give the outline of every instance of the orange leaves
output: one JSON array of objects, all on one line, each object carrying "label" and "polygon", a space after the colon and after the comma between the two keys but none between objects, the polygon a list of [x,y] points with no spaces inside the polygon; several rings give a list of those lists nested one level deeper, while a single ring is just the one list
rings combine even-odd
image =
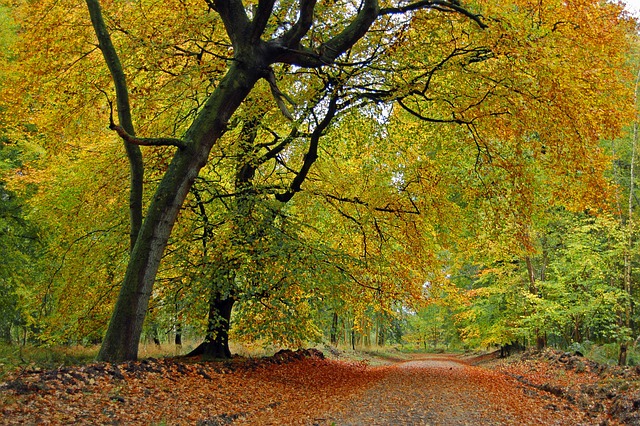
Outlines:
[{"label": "orange leaves", "polygon": [[[455,357],[444,355],[429,355],[392,367],[385,377],[371,388],[346,404],[341,413],[335,415],[336,424],[526,424],[530,425],[547,424],[580,424],[586,417],[569,404],[556,398],[548,399],[543,392],[537,393],[518,385],[516,381],[501,374],[466,365]],[[550,402],[558,409],[549,409]]]},{"label": "orange leaves", "polygon": [[384,372],[379,370],[366,370],[345,364],[312,359],[275,365],[248,362],[245,366],[241,362],[196,364],[182,363],[165,360],[152,360],[117,365],[101,364],[65,369],[49,373],[27,373],[2,388],[3,405],[2,412],[4,424],[19,424],[50,421],[55,424],[106,424],[112,422],[131,424],[193,424],[204,421],[212,422],[232,419],[241,424],[298,424],[318,417],[338,401],[379,378]]},{"label": "orange leaves", "polygon": [[[547,360],[531,359],[505,366],[495,371],[468,365],[458,357],[447,355],[416,356],[412,361],[374,368],[368,366],[304,357],[301,351],[263,360],[235,360],[225,363],[195,363],[170,360],[148,360],[115,365],[97,364],[45,372],[25,372],[0,387],[2,402],[0,410],[4,424],[50,423],[55,424],[98,424],[119,423],[135,425],[162,424],[178,425],[209,424],[251,424],[255,425],[308,424],[590,424],[597,420],[612,419],[601,409],[610,409],[618,399],[615,377],[600,381],[591,369],[601,367],[577,357],[543,353]],[[599,398],[606,404],[601,406],[591,404]]]},{"label": "orange leaves", "polygon": [[561,396],[565,401],[570,401],[582,410],[587,411],[590,418],[589,424],[605,423],[610,424],[632,424],[637,421],[637,409],[632,401],[637,400],[637,392],[640,382],[637,371],[631,368],[623,368],[597,363],[581,356],[548,348],[540,352],[526,353],[519,359],[499,367],[498,371],[516,378],[527,386],[546,393]]}]

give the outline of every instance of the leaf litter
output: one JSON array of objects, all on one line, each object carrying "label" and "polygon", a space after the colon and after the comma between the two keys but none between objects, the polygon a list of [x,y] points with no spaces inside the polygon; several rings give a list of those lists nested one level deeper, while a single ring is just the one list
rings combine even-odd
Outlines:
[{"label": "leaf litter", "polygon": [[313,349],[281,352],[272,357],[257,359],[235,358],[226,362],[207,362],[196,359],[153,359],[117,364],[100,363],[46,371],[28,370],[17,372],[0,385],[2,424],[53,424],[174,425],[332,425],[399,424],[403,425],[554,424],[560,425],[599,424],[619,425],[609,412],[602,411],[595,414],[575,400],[553,390],[554,383],[546,389],[532,378],[523,370],[532,368],[532,364],[501,364],[493,370],[471,365],[455,356],[432,355],[403,362],[373,367],[364,362],[348,362],[325,359],[321,352]]}]

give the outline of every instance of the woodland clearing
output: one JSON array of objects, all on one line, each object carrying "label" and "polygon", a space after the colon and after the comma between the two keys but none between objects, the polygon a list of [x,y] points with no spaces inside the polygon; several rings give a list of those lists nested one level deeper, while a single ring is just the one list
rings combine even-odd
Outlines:
[{"label": "woodland clearing", "polygon": [[371,424],[436,425],[493,424],[610,424],[638,424],[638,372],[634,369],[603,366],[569,354],[553,351],[524,354],[506,361],[494,358],[466,358],[459,355],[429,354],[412,354],[409,360],[391,359],[353,362],[325,359],[318,350],[284,351],[272,357],[257,359],[236,358],[226,362],[203,362],[192,359],[154,359],[116,364],[103,363],[49,370],[18,370],[1,385],[2,424],[105,424],[166,425],[194,424],[203,425],[248,424],[362,425]]}]

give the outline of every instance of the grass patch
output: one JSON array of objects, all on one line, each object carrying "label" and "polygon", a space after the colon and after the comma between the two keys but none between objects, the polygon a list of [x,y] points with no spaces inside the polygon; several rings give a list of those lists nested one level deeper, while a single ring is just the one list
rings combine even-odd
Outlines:
[{"label": "grass patch", "polygon": [[9,345],[3,342],[0,346],[0,379],[4,378],[8,372],[23,368],[29,368],[52,369],[64,366],[85,364],[93,361],[98,353],[98,346],[87,347],[83,346],[61,346],[49,347],[29,345]]},{"label": "grass patch", "polygon": [[[616,365],[618,361],[620,346],[616,343],[608,343],[610,344],[598,345],[591,345],[586,347],[586,353],[584,353],[586,357],[599,363],[612,365]],[[630,345],[627,354],[627,365],[632,366],[640,365],[640,351],[634,345]]]},{"label": "grass patch", "polygon": [[318,347],[328,358],[345,361],[365,364],[374,366],[387,364],[404,361],[412,359],[412,354],[402,350],[394,346],[373,346],[366,348],[360,348],[353,350],[350,346],[340,345],[336,347],[326,345],[322,347]]}]

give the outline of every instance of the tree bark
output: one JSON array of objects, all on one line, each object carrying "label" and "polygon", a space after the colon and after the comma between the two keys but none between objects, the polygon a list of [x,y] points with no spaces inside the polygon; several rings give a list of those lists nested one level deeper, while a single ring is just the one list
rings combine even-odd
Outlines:
[{"label": "tree bark", "polygon": [[231,352],[229,346],[229,333],[231,321],[231,314],[235,299],[229,296],[224,296],[219,293],[210,299],[209,305],[208,328],[207,335],[202,343],[186,356],[192,356],[201,355],[205,358],[212,359],[227,359],[231,357]]},{"label": "tree bark", "polygon": [[333,346],[337,345],[337,334],[338,320],[338,316],[337,312],[334,311],[332,318],[332,322],[330,334],[330,341]]},{"label": "tree bark", "polygon": [[547,344],[546,334],[541,332],[539,329],[536,329],[536,349],[541,350],[545,348]]},{"label": "tree bark", "polygon": [[[538,291],[536,281],[535,272],[531,258],[529,256],[525,256],[525,261],[527,269],[527,273],[529,284],[529,290],[531,294],[536,295],[538,294]],[[541,351],[546,345],[546,335],[537,327],[535,331],[536,337],[536,348]]]},{"label": "tree bark", "polygon": [[[632,285],[632,271],[631,254],[633,251],[633,224],[635,181],[635,164],[636,150],[638,139],[638,117],[636,116],[633,127],[632,150],[632,154],[630,162],[628,207],[627,230],[628,238],[627,245],[627,249],[624,256],[624,290],[629,297],[629,301],[626,303],[624,315],[624,325],[631,330],[632,307],[632,296],[633,292]],[[622,366],[626,365],[628,341],[624,340],[620,345],[618,365]],[[636,77],[634,94],[634,98],[637,106],[640,77],[640,70]]]},{"label": "tree bark", "polygon": [[154,343],[157,347],[161,347],[161,343],[159,335],[159,331],[157,323],[154,322],[152,328],[152,339]]},{"label": "tree bark", "polygon": [[620,344],[620,349],[619,354],[618,365],[621,366],[625,366],[627,363],[627,350],[628,344],[625,342]]},{"label": "tree bark", "polygon": [[235,61],[185,135],[186,147],[177,151],[154,196],[134,247],[121,290],[104,340],[98,356],[99,361],[120,361],[137,359],[139,341],[151,291],[163,252],[182,204],[200,170],[205,164],[211,148],[222,134],[229,119],[249,93],[261,76],[260,70]]},{"label": "tree bark", "polygon": [[182,346],[182,326],[181,322],[177,322],[176,326],[176,330],[175,334],[174,343],[176,346]]},{"label": "tree bark", "polygon": [[356,339],[355,322],[355,318],[351,329],[351,344],[352,350],[356,351]]},{"label": "tree bark", "polygon": [[[129,100],[126,78],[118,55],[112,43],[110,35],[104,22],[98,0],[86,0],[92,23],[99,43],[99,47],[102,53],[113,80],[116,93],[117,112],[120,125],[129,135],[135,135]],[[136,241],[143,221],[142,208],[144,169],[143,158],[139,146],[123,141],[130,168],[129,205],[130,227],[130,250],[133,250]]]}]

